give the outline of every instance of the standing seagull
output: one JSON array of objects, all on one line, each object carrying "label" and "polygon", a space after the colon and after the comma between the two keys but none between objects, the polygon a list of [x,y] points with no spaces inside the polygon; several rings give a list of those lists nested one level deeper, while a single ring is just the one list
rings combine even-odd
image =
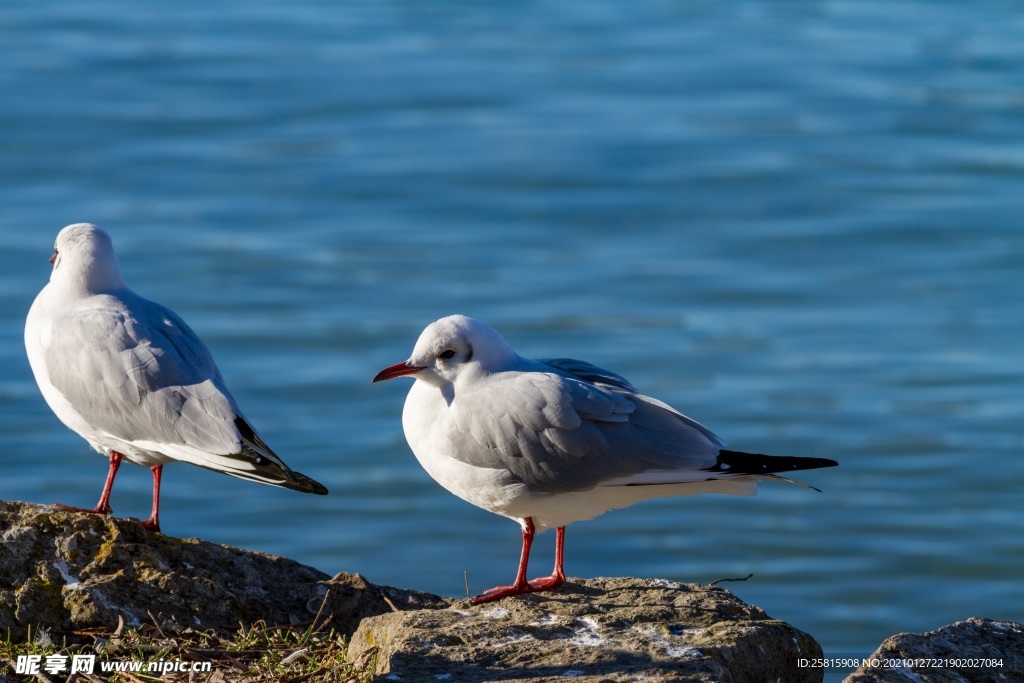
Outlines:
[{"label": "standing seagull", "polygon": [[69,508],[110,515],[109,497],[122,458],[152,469],[153,493],[151,516],[141,524],[148,529],[159,532],[159,495],[163,464],[178,460],[248,480],[318,494],[327,494],[325,486],[291,469],[264,443],[238,409],[207,347],[178,315],[130,290],[124,282],[109,235],[91,224],[81,223],[62,228],[55,241],[50,280],[36,298],[26,319],[25,340],[30,364],[43,397],[61,421],[109,459],[109,469],[98,505],[93,509]]},{"label": "standing seagull", "polygon": [[[403,413],[404,433],[418,461],[437,482],[463,500],[521,523],[523,544],[515,583],[490,589],[474,599],[478,604],[506,596],[552,589],[564,584],[564,526],[651,498],[711,492],[753,496],[760,478],[791,481],[773,473],[834,466],[838,463],[829,459],[771,456],[727,450],[724,442],[703,426],[660,401],[642,394],[621,376],[579,360],[562,358],[534,360],[520,357],[497,331],[469,317],[454,315],[433,322],[422,332],[409,359],[380,371],[373,382],[409,375],[417,380],[408,394]],[[554,572],[548,577],[527,581],[527,566],[534,533],[553,527],[557,530]]]}]

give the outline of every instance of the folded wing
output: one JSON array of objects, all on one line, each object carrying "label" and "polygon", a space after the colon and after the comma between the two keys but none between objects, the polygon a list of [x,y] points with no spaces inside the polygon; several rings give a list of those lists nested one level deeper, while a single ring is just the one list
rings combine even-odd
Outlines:
[{"label": "folded wing", "polygon": [[90,306],[73,310],[54,321],[45,360],[50,381],[93,430],[144,449],[213,470],[254,481],[318,493],[327,492],[321,485],[291,471],[262,441],[241,414],[206,346],[183,320],[163,306],[128,293],[121,297],[97,296]]},{"label": "folded wing", "polygon": [[464,394],[456,394],[448,435],[453,456],[474,466],[508,470],[513,478],[540,492],[560,492],[591,489],[596,486],[687,482],[734,475],[709,473],[704,470],[714,467],[723,442],[705,427],[656,400],[638,393],[626,379],[580,360],[550,358],[529,371],[495,373]]}]

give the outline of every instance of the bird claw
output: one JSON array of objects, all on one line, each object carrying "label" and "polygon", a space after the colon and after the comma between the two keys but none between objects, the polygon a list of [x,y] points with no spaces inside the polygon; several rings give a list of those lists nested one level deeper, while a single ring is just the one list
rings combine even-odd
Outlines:
[{"label": "bird claw", "polygon": [[530,592],[537,592],[551,590],[559,587],[563,585],[565,580],[564,576],[556,575],[552,575],[547,577],[535,579],[529,582]]},{"label": "bird claw", "polygon": [[471,599],[474,604],[482,604],[510,596],[518,595],[530,592],[529,585],[523,586],[509,585],[511,586],[500,586],[486,590],[481,594]]},{"label": "bird claw", "polygon": [[559,587],[564,584],[564,576],[554,574],[549,576],[507,586],[500,586],[486,590],[480,595],[472,599],[473,604],[481,604],[511,596],[551,590]]}]

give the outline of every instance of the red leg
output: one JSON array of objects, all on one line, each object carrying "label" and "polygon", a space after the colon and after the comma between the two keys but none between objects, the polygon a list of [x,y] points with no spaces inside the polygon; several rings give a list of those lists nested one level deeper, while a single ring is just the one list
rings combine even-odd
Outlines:
[{"label": "red leg", "polygon": [[554,570],[551,576],[527,581],[526,577],[529,555],[535,533],[535,527],[531,518],[526,518],[523,525],[523,544],[519,566],[515,582],[509,586],[501,586],[490,589],[473,599],[474,604],[480,604],[513,595],[548,590],[561,586],[564,582],[563,556],[564,552],[564,527],[557,527],[556,532],[556,549]]},{"label": "red leg", "polygon": [[158,465],[151,468],[153,479],[153,489],[152,508],[150,517],[146,520],[142,522],[142,526],[148,530],[155,532],[160,532],[159,519],[159,507],[160,487],[162,475],[162,465]]},{"label": "red leg", "polygon": [[63,509],[81,512],[86,512],[109,515],[112,511],[109,502],[113,484],[118,470],[121,464],[123,456],[119,452],[112,451],[109,460],[109,468],[106,480],[97,506],[93,509],[70,506],[59,504],[56,506]]},{"label": "red leg", "polygon": [[509,586],[499,586],[488,590],[473,599],[474,604],[488,602],[508,596],[521,594],[529,591],[529,585],[526,578],[529,556],[535,532],[535,528],[532,519],[527,517],[523,523],[522,534],[523,541],[520,560],[516,578],[513,584]]},{"label": "red leg", "polygon": [[556,527],[556,542],[554,568],[551,576],[532,580],[529,584],[531,592],[535,592],[554,589],[562,585],[565,581],[564,568],[564,543],[565,527]]}]

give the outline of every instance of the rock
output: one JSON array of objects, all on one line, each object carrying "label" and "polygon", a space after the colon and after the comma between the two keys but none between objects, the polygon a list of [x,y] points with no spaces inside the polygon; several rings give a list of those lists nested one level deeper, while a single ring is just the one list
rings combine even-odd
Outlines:
[{"label": "rock", "polygon": [[164,634],[187,629],[229,631],[258,622],[302,628],[315,621],[352,636],[348,658],[382,680],[528,681],[534,683],[571,677],[583,681],[630,681],[645,677],[660,681],[821,681],[821,670],[796,669],[798,658],[822,658],[820,646],[809,636],[747,604],[721,588],[636,579],[573,580],[555,592],[513,597],[480,607],[413,591],[373,585],[357,574],[328,575],[288,559],[190,539],[178,539],[146,531],[137,520],[113,518],[24,503],[0,503],[0,633],[17,642],[45,627],[53,636],[90,630],[113,632],[121,619],[129,626],[156,622]]},{"label": "rock", "polygon": [[1004,683],[1024,681],[1024,625],[981,618],[972,618],[923,634],[903,633],[887,638],[868,659],[881,661],[901,661],[907,664],[896,668],[874,667],[860,667],[845,679],[844,683]]},{"label": "rock", "polygon": [[180,539],[146,531],[137,520],[65,511],[52,506],[0,501],[0,635],[9,632],[14,641],[25,637],[28,626],[59,630],[115,629],[120,616],[128,626],[158,621],[161,627],[230,630],[262,620],[269,625],[309,624],[320,614],[320,622],[350,635],[364,617],[396,610],[446,607],[451,601],[424,593],[373,585],[357,574],[339,574],[333,578],[315,569],[281,557],[227,547],[195,539]]},{"label": "rock", "polygon": [[573,579],[557,591],[519,596],[475,607],[466,599],[446,609],[393,612],[365,619],[351,639],[348,661],[375,662],[376,681],[452,680],[461,682],[512,681],[535,683],[568,679],[582,682],[651,680],[666,681],[822,681],[822,669],[797,669],[798,658],[821,658],[821,648],[811,636],[748,605],[722,588],[631,578]]}]

